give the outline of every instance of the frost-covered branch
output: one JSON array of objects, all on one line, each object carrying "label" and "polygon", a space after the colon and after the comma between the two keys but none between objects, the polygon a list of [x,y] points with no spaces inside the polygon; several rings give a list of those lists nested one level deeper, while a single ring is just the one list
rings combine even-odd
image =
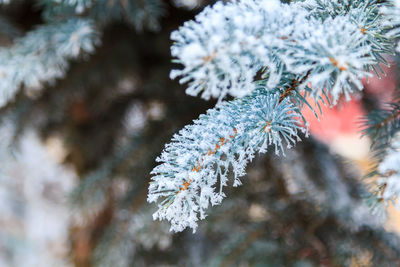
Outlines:
[{"label": "frost-covered branch", "polygon": [[234,187],[241,184],[239,178],[244,175],[246,166],[257,152],[265,152],[269,146],[272,146],[277,154],[283,151],[285,142],[288,148],[299,140],[298,131],[303,129],[299,124],[298,119],[300,115],[296,111],[296,107],[286,99],[280,100],[280,94],[266,91],[260,88],[251,96],[218,105],[216,108],[210,110],[191,125],[187,126],[172,138],[172,143],[168,144],[158,161],[162,163],[151,172],[155,175],[150,185],[148,198],[150,202],[156,201],[159,197],[163,198],[158,211],[154,214],[154,218],[171,220],[172,225],[171,229],[175,231],[181,231],[187,227],[196,229],[198,217],[202,219],[206,216],[205,211],[210,204],[215,205],[220,203],[225,196],[222,189],[227,185],[229,168],[231,168],[234,175]]},{"label": "frost-covered branch", "polygon": [[389,146],[386,150],[385,156],[378,166],[378,174],[380,177],[378,180],[380,198],[386,202],[391,201],[395,201],[397,207],[400,207],[400,203],[398,201],[400,198],[400,131],[393,139]]},{"label": "frost-covered branch", "polygon": [[374,144],[375,149],[385,149],[390,142],[390,141],[400,129],[400,99],[396,102],[387,104],[385,108],[373,111],[368,114],[364,121],[365,128],[364,133],[369,136],[370,136]]},{"label": "frost-covered branch", "polygon": [[400,207],[398,200],[400,196],[400,99],[395,99],[394,103],[391,103],[384,108],[371,112],[365,119],[364,125],[366,126],[364,133],[372,138],[373,146],[372,146],[376,162],[369,176],[374,176],[378,177],[377,184],[377,188],[374,190],[375,196],[374,202],[380,202],[384,201],[386,205],[388,201],[392,201]]},{"label": "frost-covered branch", "polygon": [[[213,97],[219,99],[219,105],[179,132],[166,147],[158,161],[162,163],[153,170],[154,177],[149,189],[148,201],[153,202],[162,199],[154,218],[170,220],[172,230],[181,231],[187,227],[196,229],[197,220],[205,217],[205,211],[209,204],[219,204],[225,195],[221,189],[227,184],[228,170],[233,170],[235,186],[240,184],[239,178],[245,174],[245,167],[257,152],[265,152],[271,144],[277,153],[283,152],[283,142],[290,147],[299,139],[298,131],[303,129],[299,123],[301,106],[308,103],[305,97],[311,95],[319,101],[324,97],[333,99],[334,104],[342,94],[347,98],[357,89],[362,90],[361,79],[371,75],[370,70],[376,70],[379,63],[385,63],[384,54],[392,53],[398,32],[390,32],[394,25],[382,15],[380,0],[356,1],[312,0],[283,4],[276,0],[241,0],[225,4],[220,2],[203,10],[194,21],[186,22],[179,30],[172,33],[171,37],[175,42],[172,47],[172,54],[184,68],[171,71],[171,78],[180,77],[180,83],[189,83],[187,94],[200,95],[206,99]],[[222,101],[227,94],[239,98],[230,102]]]},{"label": "frost-covered branch", "polygon": [[152,30],[157,30],[160,28],[159,19],[164,13],[164,3],[160,0],[138,0],[116,1],[100,0],[96,1],[90,0],[41,0],[42,4],[45,8],[44,14],[46,19],[51,20],[61,18],[68,18],[75,15],[83,15],[96,21],[97,24],[103,25],[113,21],[123,21],[133,26],[138,30],[143,30],[144,28]]},{"label": "frost-covered branch", "polygon": [[21,86],[28,90],[35,90],[40,89],[45,82],[51,82],[64,76],[69,64],[67,60],[76,58],[83,53],[89,53],[93,52],[95,45],[99,43],[98,35],[91,21],[80,19],[72,19],[61,23],[41,26],[30,32],[25,36],[17,40],[13,46],[9,48],[0,48],[0,106],[4,106],[7,102],[15,96]]},{"label": "frost-covered branch", "polygon": [[[140,30],[145,27],[155,30],[159,28],[158,18],[163,14],[163,3],[159,0],[148,0],[142,1],[130,0],[125,2],[117,1],[112,2],[108,1],[74,0],[39,0],[43,8],[43,17],[46,23],[38,27],[23,37],[17,39],[11,48],[0,48],[0,107],[4,105],[15,96],[21,86],[28,90],[36,90],[42,87],[44,83],[53,81],[64,76],[69,64],[68,60],[75,59],[80,55],[94,52],[94,48],[99,42],[98,30],[110,21],[117,20],[123,20]],[[85,18],[77,18],[78,15]]]},{"label": "frost-covered branch", "polygon": [[[400,15],[399,17],[400,11],[400,0],[391,0],[389,1],[390,5],[382,7],[382,12],[385,16],[386,18],[385,25],[387,25],[391,29],[388,34],[389,36],[393,36],[395,37],[399,35],[400,33]],[[400,41],[398,44],[397,51],[400,52]]]},{"label": "frost-covered branch", "polygon": [[[279,84],[283,69],[298,75],[311,70],[311,74],[304,84],[311,83],[316,90],[328,90],[336,100],[342,92],[347,95],[353,91],[353,85],[362,90],[360,79],[369,75],[365,70],[374,64],[384,60],[381,54],[390,51],[391,40],[384,35],[387,26],[382,26],[382,16],[378,15],[374,1],[352,1],[352,8],[329,16],[318,14],[318,6],[325,2],[330,3],[337,1],[315,1],[297,2],[290,5],[268,0],[243,0],[225,4],[219,2],[212,7],[207,8],[197,16],[194,21],[187,22],[177,31],[171,34],[175,42],[172,48],[172,55],[185,67],[180,70],[172,70],[171,78],[181,76],[180,83],[190,82],[186,93],[193,95],[201,94],[204,99],[212,97],[222,99],[229,94],[236,97],[241,97],[250,93],[254,88],[254,78],[258,72],[269,78],[268,87],[273,88]],[[338,3],[332,9],[343,9]]]}]

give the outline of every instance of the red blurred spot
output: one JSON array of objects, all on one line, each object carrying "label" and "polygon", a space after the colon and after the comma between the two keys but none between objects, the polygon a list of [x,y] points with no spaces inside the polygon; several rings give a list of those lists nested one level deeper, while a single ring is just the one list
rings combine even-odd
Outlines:
[{"label": "red blurred spot", "polygon": [[[322,115],[319,115],[320,121],[316,118],[314,114],[309,107],[304,107],[303,114],[308,122],[310,123],[310,131],[313,136],[321,140],[321,141],[328,142],[336,137],[341,135],[358,134],[360,131],[360,125],[358,122],[361,117],[365,115],[365,112],[362,107],[360,102],[357,100],[352,100],[347,102],[342,100],[338,105],[333,108],[326,106],[321,106],[322,111]],[[310,104],[314,101],[310,100]]]},{"label": "red blurred spot", "polygon": [[[339,101],[339,104],[333,108],[321,106],[322,114],[319,122],[309,107],[305,106],[303,109],[303,114],[308,122],[310,123],[310,132],[315,137],[326,143],[330,142],[334,139],[342,135],[359,135],[361,139],[361,126],[359,123],[361,117],[366,115],[366,113],[358,99],[353,99],[350,101]],[[376,97],[376,99],[382,103],[390,102],[396,85],[396,74],[394,68],[382,67],[387,75],[380,79],[376,77],[370,78],[368,81],[364,80],[365,90],[370,94]],[[313,100],[309,98],[309,102],[313,105]]]}]

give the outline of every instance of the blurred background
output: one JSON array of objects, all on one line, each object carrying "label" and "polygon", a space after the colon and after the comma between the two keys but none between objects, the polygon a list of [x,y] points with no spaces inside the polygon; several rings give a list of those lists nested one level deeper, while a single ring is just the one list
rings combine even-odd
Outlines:
[{"label": "blurred background", "polygon": [[[388,218],[372,213],[367,203],[368,185],[361,179],[371,165],[370,142],[367,137],[361,138],[360,117],[388,100],[398,87],[397,58],[391,58],[392,64],[386,77],[365,82],[366,90],[348,102],[343,101],[336,109],[325,108],[319,122],[309,110],[304,111],[311,124],[311,136],[286,153],[286,157],[278,157],[271,153],[257,157],[248,169],[243,187],[228,189],[227,197],[220,206],[212,208],[209,218],[200,222],[196,235],[187,230],[177,234],[170,233],[168,223],[151,220],[156,207],[146,202],[149,174],[164,146],[176,132],[216,103],[184,95],[185,87],[169,79],[169,72],[174,67],[170,54],[170,33],[214,1],[174,0],[160,2],[154,20],[148,12],[142,20],[108,19],[102,29],[101,44],[93,54],[73,61],[64,78],[48,84],[40,91],[21,91],[14,100],[0,110],[0,266],[249,266],[400,266],[400,216],[390,206]],[[44,22],[46,0],[39,2],[16,0],[0,8],[0,42],[3,47],[11,47],[15,39]],[[119,1],[103,1],[107,8],[121,8],[115,17],[123,16],[123,8],[136,0]]]}]

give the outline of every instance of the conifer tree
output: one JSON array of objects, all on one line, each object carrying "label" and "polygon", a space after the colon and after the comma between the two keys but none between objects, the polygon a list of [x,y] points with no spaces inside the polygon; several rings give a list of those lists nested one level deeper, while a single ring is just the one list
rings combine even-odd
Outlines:
[{"label": "conifer tree", "polygon": [[[290,1],[264,0],[202,1],[178,0],[172,1],[150,0],[109,1],[73,0],[1,1],[0,96],[1,127],[7,133],[0,156],[6,166],[14,157],[8,148],[22,146],[26,133],[34,129],[44,141],[54,138],[61,139],[67,152],[61,163],[74,166],[79,182],[69,197],[77,219],[70,227],[70,262],[77,266],[228,266],[236,265],[285,266],[349,266],[353,265],[396,266],[400,264],[400,238],[384,230],[384,208],[390,202],[397,203],[400,193],[400,94],[397,86],[391,102],[381,104],[376,98],[359,131],[373,139],[374,165],[363,183],[356,173],[310,135],[307,121],[301,112],[310,108],[317,117],[322,117],[321,106],[334,106],[341,100],[363,93],[363,81],[384,75],[381,65],[387,65],[399,50],[400,0],[320,0]],[[0,245],[13,256],[6,263],[11,266],[19,264],[13,242],[4,241],[0,231]],[[5,181],[12,181],[12,177],[3,174]]]}]

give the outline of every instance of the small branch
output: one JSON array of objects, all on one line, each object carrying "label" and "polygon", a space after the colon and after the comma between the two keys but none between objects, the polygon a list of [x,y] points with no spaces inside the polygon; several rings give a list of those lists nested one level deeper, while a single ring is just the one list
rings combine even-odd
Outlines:
[{"label": "small branch", "polygon": [[399,110],[393,114],[385,119],[385,120],[375,126],[377,129],[381,129],[382,128],[392,121],[393,120],[400,116],[400,110]]},{"label": "small branch", "polygon": [[282,94],[281,92],[279,103],[280,103],[288,96],[294,91],[297,90],[299,84],[300,84],[307,80],[311,73],[311,70],[309,70],[303,78],[299,80],[295,79],[292,80],[290,87],[288,87]]},{"label": "small branch", "polygon": [[[207,154],[203,154],[200,160],[198,161],[197,166],[193,167],[192,170],[194,172],[199,172],[202,167],[202,165],[204,161],[204,157],[208,156],[215,155],[218,150],[230,140],[234,138],[237,134],[237,131],[235,127],[233,130],[234,134],[229,136],[229,138],[226,138],[222,137],[216,144],[214,150],[209,149],[208,153]],[[180,188],[177,194],[188,189],[188,188],[192,182],[192,179],[187,179]]]}]

